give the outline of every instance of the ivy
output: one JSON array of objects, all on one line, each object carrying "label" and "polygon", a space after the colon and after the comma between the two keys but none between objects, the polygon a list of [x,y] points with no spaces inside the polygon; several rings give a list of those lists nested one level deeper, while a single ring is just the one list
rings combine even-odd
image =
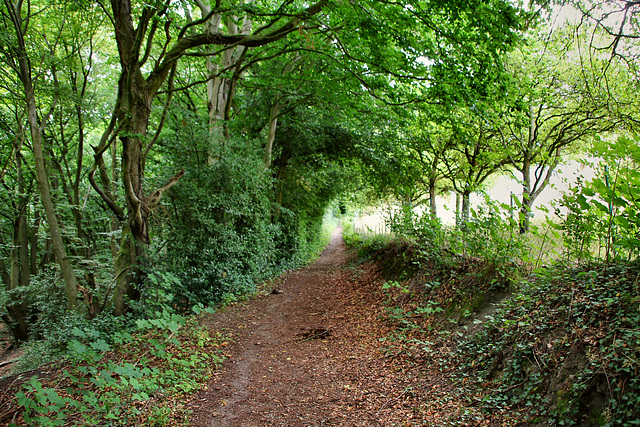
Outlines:
[{"label": "ivy", "polygon": [[[637,377],[640,366],[640,330],[637,326],[640,319],[638,314],[637,279],[640,274],[639,266],[633,264],[599,271],[581,269],[571,270],[554,269],[537,273],[534,282],[501,308],[479,333],[461,345],[459,352],[463,362],[462,369],[467,377],[475,377],[491,390],[485,404],[488,409],[504,400],[510,405],[522,407],[532,419],[544,417],[565,425],[595,422],[600,425],[640,424],[640,414],[637,409],[640,398]],[[603,396],[594,400],[593,396]]]}]

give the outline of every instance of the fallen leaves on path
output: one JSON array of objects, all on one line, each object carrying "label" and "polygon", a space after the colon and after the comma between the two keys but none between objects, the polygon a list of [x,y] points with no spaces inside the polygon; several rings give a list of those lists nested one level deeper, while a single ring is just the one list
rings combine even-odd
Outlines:
[{"label": "fallen leaves on path", "polygon": [[192,426],[385,426],[498,425],[469,405],[470,399],[458,390],[439,367],[426,365],[405,349],[403,343],[390,341],[391,332],[395,327],[385,308],[386,297],[382,289],[383,280],[377,266],[371,263],[349,268],[341,242],[336,241],[316,265],[291,273],[278,284],[279,294],[267,294],[212,315],[206,324],[215,330],[234,337],[223,372],[212,380],[206,390],[194,396],[189,405],[193,409]]}]

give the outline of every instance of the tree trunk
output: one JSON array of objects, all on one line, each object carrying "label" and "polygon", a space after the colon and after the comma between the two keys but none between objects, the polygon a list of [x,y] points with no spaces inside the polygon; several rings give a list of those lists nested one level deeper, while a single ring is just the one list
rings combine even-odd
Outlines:
[{"label": "tree trunk", "polygon": [[521,173],[522,175],[522,195],[519,226],[519,231],[522,235],[528,232],[530,225],[531,206],[533,201],[531,198],[531,160],[526,154],[523,160]]},{"label": "tree trunk", "polygon": [[529,120],[530,118],[527,144],[527,148],[523,154],[523,159],[521,172],[523,185],[522,198],[519,226],[519,230],[520,234],[524,234],[528,232],[530,224],[531,207],[533,202],[531,191],[531,175],[532,153],[535,148],[535,142],[537,138],[537,126],[535,114],[535,109],[532,104],[529,109]]},{"label": "tree trunk", "polygon": [[462,205],[461,194],[457,191],[455,191],[455,198],[456,196],[455,205],[455,211],[456,227],[459,228],[461,227],[461,203]]},{"label": "tree trunk", "polygon": [[[227,121],[229,109],[233,98],[235,81],[231,78],[225,77],[223,72],[231,69],[241,60],[244,47],[240,46],[224,51],[220,58],[207,58],[206,67],[210,76],[216,76],[207,82],[207,100],[209,115],[209,127],[211,138],[211,144],[208,159],[210,165],[216,160],[214,152],[216,144],[230,137]],[[249,18],[245,17],[240,31],[232,18],[227,23],[227,34],[232,35],[246,35],[251,32],[252,22]],[[220,14],[214,14],[205,27],[205,31],[212,35],[220,33],[221,18]],[[203,15],[209,14],[211,10],[209,6],[199,3]],[[240,77],[234,75],[234,79]]]},{"label": "tree trunk", "polygon": [[[278,119],[281,115],[286,113],[281,113],[283,100],[285,99],[285,95],[282,94],[278,94],[271,108],[268,124],[268,132],[264,155],[265,170],[270,167],[272,160],[273,143],[275,142],[276,132]],[[290,75],[300,61],[302,56],[296,55],[283,69],[283,75]],[[306,95],[304,99],[309,98]]]},{"label": "tree trunk", "polygon": [[[111,181],[110,180],[107,174],[106,167],[103,166],[101,172],[105,174],[105,176],[102,180],[104,186],[113,201],[117,203],[116,195],[112,193],[110,186],[111,182],[118,182],[120,178],[118,173],[117,162],[118,157],[117,154],[117,142],[113,141],[111,145],[111,150],[112,162],[111,166],[112,174]],[[115,214],[111,216],[110,224],[111,230],[110,247],[115,267],[115,261],[118,255],[119,247],[115,234],[121,227],[121,222]]]},{"label": "tree trunk", "polygon": [[[18,74],[23,86],[26,103],[28,121],[31,134],[37,183],[47,222],[56,260],[60,268],[66,289],[67,303],[67,310],[75,308],[77,300],[77,284],[72,267],[69,261],[51,196],[48,177],[43,153],[42,140],[43,129],[48,117],[39,120],[35,99],[35,92],[31,75],[31,69],[29,59],[26,51],[22,23],[21,10],[17,9],[12,6],[11,15],[17,38],[17,60],[19,67]],[[52,103],[56,103],[55,95]]]},{"label": "tree trunk", "polygon": [[431,219],[436,219],[437,217],[437,208],[436,191],[436,187],[437,179],[431,178],[429,181],[429,188],[430,210],[430,215]]},{"label": "tree trunk", "polygon": [[[30,279],[30,275],[28,251],[28,243],[26,215],[24,211],[25,206],[18,206],[18,216],[14,221],[13,247],[11,251],[11,265],[9,278],[9,282],[5,287],[7,291],[15,290],[28,285]],[[16,344],[26,341],[29,336],[29,325],[27,318],[28,302],[16,295],[12,294],[6,308],[8,315],[4,319],[13,337]]]},{"label": "tree trunk", "polygon": [[29,124],[31,129],[36,175],[41,201],[43,205],[56,260],[60,267],[62,276],[65,283],[67,300],[67,309],[71,310],[76,307],[77,297],[77,282],[70,262],[67,253],[51,196],[49,188],[48,175],[45,166],[42,147],[41,130],[38,124],[36,108],[33,89],[25,85],[29,115]]},{"label": "tree trunk", "polygon": [[[137,246],[136,241],[145,245],[149,243],[148,219],[150,211],[143,188],[144,168],[142,161],[142,139],[146,133],[150,112],[150,105],[143,96],[139,96],[139,89],[134,84],[131,88],[122,88],[124,101],[122,104],[132,106],[128,111],[120,116],[121,126],[124,132],[120,135],[120,141],[122,145],[122,179],[125,190],[127,209],[126,223],[123,227],[119,250],[115,260],[116,285],[111,299],[114,315],[119,316],[124,314],[126,309],[125,296],[133,294],[133,281],[141,278],[135,274],[135,268],[138,256],[142,251],[142,246]],[[124,81],[130,76],[123,76]]]},{"label": "tree trunk", "polygon": [[561,157],[560,149],[556,149],[555,153],[548,159],[548,165],[542,164],[538,165],[535,175],[535,181],[532,183],[531,175],[532,163],[529,156],[525,156],[521,170],[523,185],[521,213],[520,228],[519,230],[522,235],[529,232],[532,215],[532,210],[534,203],[537,198],[548,185],[555,169],[559,164]]},{"label": "tree trunk", "polygon": [[268,169],[270,167],[272,160],[272,154],[273,144],[275,140],[277,123],[280,112],[280,100],[278,99],[272,106],[270,113],[268,125],[268,131],[267,140],[265,148],[264,159],[265,169]]},{"label": "tree trunk", "polygon": [[38,233],[41,221],[40,211],[36,209],[34,213],[34,222],[33,226],[29,231],[30,255],[30,271],[32,275],[38,274]]},{"label": "tree trunk", "polygon": [[[137,26],[134,25],[130,0],[111,0],[111,19],[114,25],[116,42],[120,59],[121,73],[118,85],[118,94],[114,116],[117,120],[119,136],[122,149],[122,172],[121,176],[126,202],[126,221],[119,251],[116,260],[116,285],[112,299],[115,315],[124,314],[124,296],[133,293],[131,282],[138,257],[144,245],[149,243],[148,217],[152,209],[159,201],[164,191],[177,183],[183,172],[178,173],[161,188],[147,196],[143,188],[144,176],[144,163],[149,146],[144,146],[154,98],[179,59],[187,50],[206,45],[218,45],[251,47],[264,45],[279,40],[298,28],[304,20],[320,11],[327,1],[323,0],[302,11],[277,28],[270,31],[252,35],[220,34],[205,33],[187,36],[183,31],[170,47],[167,40],[166,48],[145,79],[143,72],[147,58],[142,52],[153,44],[154,31],[148,31],[153,19],[167,18],[166,11],[148,4],[142,6],[142,11],[138,16]],[[114,212],[119,211],[113,200],[94,186],[100,195]],[[216,90],[223,90],[224,84],[213,82],[215,92],[208,97],[219,107]],[[100,161],[102,152],[96,152],[96,164]],[[171,23],[166,20],[167,29]]]},{"label": "tree trunk", "polygon": [[134,240],[129,227],[125,225],[122,231],[122,237],[119,251],[115,261],[115,265],[116,285],[110,302],[114,315],[118,316],[123,315],[126,311],[126,297],[135,297],[135,289],[133,285],[137,271],[135,271],[138,255],[141,255],[141,248]]},{"label": "tree trunk", "polygon": [[24,180],[22,168],[22,164],[21,143],[16,150],[16,168],[17,190],[17,198],[18,202],[17,211],[18,218],[15,222],[16,226],[14,228],[16,235],[14,246],[18,251],[19,266],[20,272],[20,276],[19,284],[25,286],[29,284],[31,271],[30,265],[29,242],[29,238],[27,220],[27,196],[25,195]]},{"label": "tree trunk", "polygon": [[[28,229],[27,220],[27,198],[24,192],[24,179],[22,169],[22,157],[19,144],[15,151],[17,194],[16,216],[13,222],[13,247],[11,251],[11,266],[9,280],[5,287],[7,291],[14,290],[29,284],[31,271],[30,266]],[[13,295],[6,307],[8,317],[5,321],[11,332],[16,344],[27,340],[29,335],[29,325],[27,319],[27,312],[28,306],[27,302]]]},{"label": "tree trunk", "polygon": [[461,195],[461,212],[460,216],[461,220],[460,224],[460,228],[464,230],[469,222],[470,216],[470,197],[471,191],[465,190]]}]

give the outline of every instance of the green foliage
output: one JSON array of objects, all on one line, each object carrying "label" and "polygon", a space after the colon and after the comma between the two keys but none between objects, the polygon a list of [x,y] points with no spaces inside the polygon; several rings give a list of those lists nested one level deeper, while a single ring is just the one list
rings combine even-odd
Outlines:
[{"label": "green foliage", "polygon": [[[320,118],[302,123],[299,119],[282,118],[278,123],[278,137],[274,150],[274,171],[265,168],[259,141],[240,138],[212,142],[205,118],[191,112],[176,108],[169,125],[171,130],[160,143],[164,163],[156,165],[157,172],[169,175],[173,169],[170,164],[178,164],[186,170],[179,184],[170,191],[167,207],[157,219],[160,231],[155,237],[146,273],[162,278],[165,272],[171,275],[170,285],[162,291],[165,296],[171,294],[176,296],[170,305],[184,309],[200,302],[205,305],[228,301],[253,290],[258,282],[283,269],[306,262],[327,244],[327,236],[321,237],[327,209],[339,193],[344,190],[347,171],[340,163],[350,145],[351,133]],[[182,143],[185,138],[193,142],[188,146]]]},{"label": "green foliage", "polygon": [[[482,260],[487,278],[498,283],[507,284],[517,279],[524,262],[530,261],[531,251],[526,237],[518,232],[518,217],[510,207],[503,204],[496,204],[486,197],[485,204],[471,211],[471,217],[462,229],[443,225],[440,220],[427,214],[420,216],[412,214],[407,222],[406,216],[401,215],[391,222],[391,228],[395,233],[408,236],[411,240],[416,242],[417,250],[424,262],[429,263],[437,262],[444,270],[459,262],[459,258],[477,258]],[[505,210],[507,214],[511,209],[511,215],[504,215]]]},{"label": "green foliage", "polygon": [[[467,231],[471,236],[458,235],[430,218],[416,222],[414,234],[405,245],[411,245],[413,250],[397,250],[397,242],[377,252],[378,268],[386,273],[381,289],[387,296],[387,317],[394,327],[386,339],[389,354],[405,356],[453,373],[458,387],[469,396],[470,404],[490,414],[509,412],[525,425],[545,423],[552,425],[635,425],[640,423],[640,383],[637,378],[640,371],[640,333],[638,329],[640,296],[638,263],[616,263],[596,268],[584,267],[569,270],[561,265],[538,269],[531,278],[522,279],[517,258],[526,250],[504,233],[502,241],[495,228],[517,227],[517,220],[501,219],[485,211],[483,215],[476,214]],[[406,264],[408,258],[418,266],[408,277],[404,268],[394,268]],[[535,256],[521,259],[536,260]]]},{"label": "green foliage", "polygon": [[342,219],[343,231],[343,239],[347,247],[353,247],[358,245],[362,240],[362,236],[356,232],[353,219],[352,217],[346,217]]},{"label": "green foliage", "polygon": [[127,318],[116,319],[109,311],[100,312],[94,319],[87,318],[82,309],[71,311],[66,310],[65,301],[66,297],[64,287],[61,283],[55,269],[45,269],[41,274],[32,277],[29,286],[18,288],[22,300],[29,302],[28,313],[35,318],[31,326],[31,339],[25,346],[25,354],[18,364],[20,369],[33,369],[44,363],[57,359],[66,353],[69,341],[77,338],[79,331],[94,340],[106,339],[115,330],[125,328],[127,324]]},{"label": "green foliage", "polygon": [[279,122],[274,159],[274,173],[277,179],[275,185],[276,199],[280,202],[273,220],[279,227],[281,232],[275,239],[277,259],[290,260],[299,263],[308,261],[317,250],[318,239],[325,214],[335,200],[359,184],[359,179],[353,167],[356,155],[354,147],[359,138],[358,134],[332,122],[337,118],[324,114],[315,114],[311,109],[286,116]]},{"label": "green foliage", "polygon": [[116,317],[108,310],[103,311],[93,318],[88,318],[80,310],[71,312],[64,309],[64,291],[53,271],[43,274],[35,278],[26,290],[33,303],[29,308],[38,315],[32,326],[32,338],[25,346],[25,354],[18,364],[21,370],[36,368],[44,363],[56,360],[67,356],[70,348],[75,351],[82,346],[107,352],[114,343],[114,333],[128,335],[137,331],[147,331],[155,328],[166,329],[175,333],[187,319],[177,313],[174,304],[174,289],[179,280],[169,272],[156,272],[147,274],[140,287],[141,298],[136,301],[130,301],[131,313],[124,317]]},{"label": "green foliage", "polygon": [[134,334],[120,332],[112,335],[110,345],[103,340],[93,340],[90,332],[75,330],[77,339],[70,341],[67,367],[62,371],[63,377],[62,382],[71,385],[65,389],[48,386],[34,376],[15,397],[19,406],[23,408],[22,416],[25,423],[50,426],[61,425],[110,425],[115,426],[138,425],[166,425],[174,415],[169,413],[185,411],[179,402],[187,395],[198,389],[223,359],[219,345],[222,341],[219,336],[210,336],[208,332],[183,319],[165,313],[150,322],[138,322],[142,332]]},{"label": "green foliage", "polygon": [[24,408],[24,421],[30,425],[55,426],[60,426],[65,424],[66,420],[66,413],[65,408],[73,404],[73,400],[59,395],[55,389],[51,388],[44,388],[36,377],[32,377],[29,382],[24,388],[25,391],[17,392],[16,397],[18,404]]},{"label": "green foliage", "polygon": [[173,303],[180,307],[187,308],[197,303],[209,304],[219,302],[226,295],[238,295],[252,290],[257,282],[272,272],[280,260],[275,258],[273,250],[274,237],[279,231],[270,222],[273,206],[269,198],[271,184],[250,142],[229,141],[220,152],[220,159],[210,165],[195,165],[186,170],[180,182],[172,191],[169,205],[163,220],[166,224],[165,231],[157,240],[157,256],[152,263],[164,266],[161,271],[154,272],[152,276],[170,278],[170,282],[163,291],[164,299],[169,293],[178,296]]},{"label": "green foliage", "polygon": [[175,308],[174,303],[176,290],[181,288],[181,284],[180,279],[170,272],[159,270],[147,273],[143,282],[137,285],[140,293],[140,298],[136,301],[130,301],[130,305],[136,317],[141,317],[142,319],[155,318],[159,312],[173,312]]},{"label": "green foliage", "polygon": [[637,375],[640,364],[640,334],[637,328],[639,295],[637,279],[640,273],[637,265],[629,265],[599,271],[582,269],[572,270],[552,269],[540,271],[530,286],[526,287],[492,316],[479,333],[460,346],[459,353],[468,377],[491,390],[483,402],[486,410],[502,405],[519,406],[532,420],[541,417],[560,425],[634,425],[639,423],[640,384]]},{"label": "green foliage", "polygon": [[640,245],[640,221],[638,200],[640,200],[640,148],[637,138],[632,139],[621,136],[615,141],[598,141],[594,144],[592,154],[601,160],[597,169],[597,176],[589,182],[579,181],[562,200],[562,206],[567,212],[558,212],[563,218],[562,229],[565,233],[568,256],[573,259],[588,261],[602,259],[608,261],[628,260],[637,258]]}]

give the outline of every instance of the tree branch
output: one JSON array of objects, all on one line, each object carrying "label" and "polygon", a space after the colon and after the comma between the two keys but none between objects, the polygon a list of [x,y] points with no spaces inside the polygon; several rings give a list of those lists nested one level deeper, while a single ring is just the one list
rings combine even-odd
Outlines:
[{"label": "tree branch", "polygon": [[[192,48],[205,45],[224,45],[230,47],[241,45],[248,47],[258,47],[278,40],[284,37],[293,31],[305,20],[321,11],[323,7],[327,4],[328,0],[319,0],[318,2],[296,15],[286,23],[279,28],[272,31],[264,35],[255,34],[245,35],[240,34],[236,35],[213,34],[209,33],[183,37],[179,38],[167,53],[163,61],[152,73],[147,80],[152,91],[155,92],[166,76],[173,63],[186,53],[186,51]],[[187,26],[181,32],[182,37]],[[193,25],[202,20],[194,21]]]},{"label": "tree branch", "polygon": [[182,170],[168,180],[163,186],[156,190],[148,196],[146,201],[148,209],[151,210],[155,208],[159,202],[164,192],[165,192],[172,187],[177,184],[180,179],[184,174],[184,170]]}]

